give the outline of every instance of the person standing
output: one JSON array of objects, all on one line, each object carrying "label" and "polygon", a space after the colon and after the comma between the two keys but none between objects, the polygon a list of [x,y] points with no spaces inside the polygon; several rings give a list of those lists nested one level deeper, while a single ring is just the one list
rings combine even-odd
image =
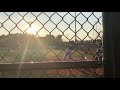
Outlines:
[{"label": "person standing", "polygon": [[63,61],[66,61],[66,58],[67,60],[72,59],[71,56],[74,44],[74,41],[69,41],[69,44],[66,50],[66,53],[65,53]]}]

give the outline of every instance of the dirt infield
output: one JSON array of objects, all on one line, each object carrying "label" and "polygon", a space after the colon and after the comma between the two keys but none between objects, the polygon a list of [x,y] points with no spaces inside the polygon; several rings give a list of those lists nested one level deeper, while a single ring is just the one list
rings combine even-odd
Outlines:
[{"label": "dirt infield", "polygon": [[[46,73],[50,74],[54,74],[67,75],[71,74],[76,75],[84,74],[88,74],[89,75],[87,76],[92,75],[94,74],[99,76],[103,75],[103,68],[93,68],[95,69],[91,68],[85,68],[87,69],[83,68],[85,69],[67,69],[53,70],[46,70]],[[61,61],[64,59],[60,58],[49,58],[48,62],[49,61],[54,61],[52,62],[57,61]],[[94,59],[88,58],[85,60],[79,60],[79,58],[74,58],[74,60],[81,61],[86,61],[93,60],[94,62]],[[69,62],[70,61],[71,63],[72,60],[64,60]],[[63,60],[63,62],[64,62],[64,61]]]},{"label": "dirt infield", "polygon": [[63,58],[50,58],[46,60],[50,61],[69,61],[67,62],[72,61],[89,61],[93,60],[94,61],[96,59],[88,57],[86,59],[84,58],[85,59],[81,58],[75,58],[63,60]]},{"label": "dirt infield", "polygon": [[69,69],[55,70],[46,70],[46,73],[53,74],[57,74],[66,75],[71,74],[75,75],[86,74],[90,75],[95,74],[99,76],[101,76],[103,73],[103,68],[97,68],[95,69],[89,68],[87,69]]}]

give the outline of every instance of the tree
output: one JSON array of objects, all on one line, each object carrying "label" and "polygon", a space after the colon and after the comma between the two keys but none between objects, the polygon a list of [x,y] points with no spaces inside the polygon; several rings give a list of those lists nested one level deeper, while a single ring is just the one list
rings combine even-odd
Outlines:
[{"label": "tree", "polygon": [[55,37],[52,35],[46,35],[45,38],[45,43],[49,46],[50,46],[55,44]]},{"label": "tree", "polygon": [[58,49],[62,48],[63,44],[62,35],[58,35],[57,37],[56,35],[56,45]]},{"label": "tree", "polygon": [[56,35],[56,41],[61,42],[63,42],[62,37],[62,35],[58,35],[57,37]]}]

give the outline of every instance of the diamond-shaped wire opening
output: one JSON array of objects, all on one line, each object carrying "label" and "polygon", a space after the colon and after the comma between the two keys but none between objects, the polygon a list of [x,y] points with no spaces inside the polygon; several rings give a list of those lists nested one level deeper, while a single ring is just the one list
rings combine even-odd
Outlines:
[{"label": "diamond-shaped wire opening", "polygon": [[28,29],[29,28],[29,24],[23,20],[21,21],[17,24],[17,28],[22,32],[25,32],[27,28]]},{"label": "diamond-shaped wire opening", "polygon": [[4,55],[4,59],[9,63],[11,63],[16,62],[14,61],[18,58],[17,57],[14,51],[12,50],[11,50]]},{"label": "diamond-shaped wire opening", "polygon": [[16,57],[13,63],[15,63],[18,62],[16,63],[20,62],[24,62],[24,60],[22,60],[22,51],[18,50],[20,51],[16,51],[15,53]]},{"label": "diamond-shaped wire opening", "polygon": [[[40,57],[40,60],[42,62],[50,61],[51,59],[48,58],[49,55],[48,55],[50,51],[50,50],[47,50],[47,49],[42,51],[39,51],[42,57]],[[52,59],[53,60],[53,59]]]},{"label": "diamond-shaped wire opening", "polygon": [[[75,23],[75,21],[70,24],[70,29],[76,31],[76,34],[82,27],[82,26],[77,20]],[[76,25],[76,26],[75,27],[75,25]]]},{"label": "diamond-shaped wire opening", "polygon": [[10,62],[6,60],[6,56],[8,58],[10,57],[6,54],[9,53],[10,49],[4,49],[3,51],[2,49],[1,56],[1,63],[8,63]]},{"label": "diamond-shaped wire opening", "polygon": [[77,36],[80,36],[81,41],[82,40],[87,36],[87,32],[86,32],[82,29],[81,29],[77,32]]},{"label": "diamond-shaped wire opening", "polygon": [[83,61],[83,56],[84,52],[80,50],[74,50],[71,54],[71,59],[74,61]]},{"label": "diamond-shaped wire opening", "polygon": [[80,13],[76,18],[76,22],[77,21],[81,24],[83,25],[87,20],[87,18]]},{"label": "diamond-shaped wire opening", "polygon": [[15,52],[16,54],[16,58],[15,62],[32,62],[33,60],[31,58],[31,53],[33,53],[32,50],[25,49],[24,47],[20,47],[19,49],[20,50]]},{"label": "diamond-shaped wire opening", "polygon": [[[68,40],[73,40],[74,36],[73,30],[72,32],[70,29],[68,29],[63,33],[66,35],[68,36],[66,36]],[[69,33],[68,34],[68,32],[69,32]]]},{"label": "diamond-shaped wire opening", "polygon": [[43,24],[45,24],[48,20],[49,22],[49,18],[50,17],[46,16],[46,14],[42,13],[36,18]]},{"label": "diamond-shaped wire opening", "polygon": [[58,15],[60,14],[55,13],[51,18],[50,20],[55,24],[57,24],[62,21],[62,18]]},{"label": "diamond-shaped wire opening", "polygon": [[54,62],[55,61],[62,61],[64,57],[65,54],[63,50],[59,51],[61,50],[54,50],[54,52],[56,55]]},{"label": "diamond-shaped wire opening", "polygon": [[86,32],[90,31],[93,27],[92,26],[90,23],[86,22],[85,24],[84,22],[83,28]]},{"label": "diamond-shaped wire opening", "polygon": [[[16,12],[10,16],[10,18],[14,23],[18,23],[21,19],[22,21],[22,17]],[[17,17],[16,18],[16,16],[17,16]]]},{"label": "diamond-shaped wire opening", "polygon": [[65,31],[68,27],[68,25],[63,21],[61,21],[58,25],[57,27],[62,31]]},{"label": "diamond-shaped wire opening", "polygon": [[9,31],[10,31],[15,28],[16,25],[10,20],[6,20],[8,21],[4,22],[3,27]]},{"label": "diamond-shaped wire opening", "polygon": [[49,35],[49,32],[44,28],[43,28],[38,31],[38,35],[39,37],[43,37],[43,38],[47,35]]},{"label": "diamond-shaped wire opening", "polygon": [[0,15],[0,22],[2,23],[9,19],[9,17],[3,12],[1,12]]},{"label": "diamond-shaped wire opening", "polygon": [[60,70],[56,70],[57,77],[60,78],[58,77],[62,78],[66,78],[69,74],[69,70],[67,69],[58,69]]},{"label": "diamond-shaped wire opening", "polygon": [[24,16],[24,20],[29,23],[29,22],[33,22],[36,18],[32,13],[28,13]]},{"label": "diamond-shaped wire opening", "polygon": [[42,58],[43,56],[42,52],[34,50],[34,51],[31,52],[30,56],[32,60],[32,61],[37,62],[42,62]]},{"label": "diamond-shaped wire opening", "polygon": [[3,78],[7,78],[7,77],[6,74],[5,76],[6,72],[2,72],[0,77]]},{"label": "diamond-shaped wire opening", "polygon": [[[88,18],[88,22],[92,24],[93,25],[95,25],[98,19],[95,19],[97,18],[93,15],[92,15]],[[93,22],[93,20],[94,20],[94,21]]]},{"label": "diamond-shaped wire opening", "polygon": [[43,28],[43,24],[42,24],[37,20],[36,20],[32,23],[31,27],[35,28],[36,33],[37,32],[41,29]]},{"label": "diamond-shaped wire opening", "polygon": [[59,29],[55,28],[51,33],[51,35],[55,36],[56,38],[58,35],[62,35],[62,33]]},{"label": "diamond-shaped wire opening", "polygon": [[24,58],[21,58],[26,62],[33,62],[35,61],[31,58],[31,54],[34,52],[31,50],[27,50],[25,54],[25,50],[22,55]]},{"label": "diamond-shaped wire opening", "polygon": [[44,26],[44,28],[48,30],[50,32],[51,32],[55,29],[56,25],[50,21],[48,21]]},{"label": "diamond-shaped wire opening", "polygon": [[74,17],[72,16],[70,15],[72,14],[66,14],[68,15],[64,16],[64,20],[63,18],[64,22],[67,22],[65,23],[70,24],[74,21]]},{"label": "diamond-shaped wire opening", "polygon": [[53,52],[55,51],[49,50],[46,55],[47,60],[50,61],[54,61],[57,55],[55,55],[57,54]]}]

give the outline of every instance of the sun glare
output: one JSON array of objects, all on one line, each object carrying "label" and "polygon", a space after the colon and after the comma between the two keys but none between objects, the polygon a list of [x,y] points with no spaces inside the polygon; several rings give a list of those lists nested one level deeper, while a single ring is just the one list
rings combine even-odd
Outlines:
[{"label": "sun glare", "polygon": [[36,35],[36,29],[33,27],[29,27],[27,31],[27,33]]}]

